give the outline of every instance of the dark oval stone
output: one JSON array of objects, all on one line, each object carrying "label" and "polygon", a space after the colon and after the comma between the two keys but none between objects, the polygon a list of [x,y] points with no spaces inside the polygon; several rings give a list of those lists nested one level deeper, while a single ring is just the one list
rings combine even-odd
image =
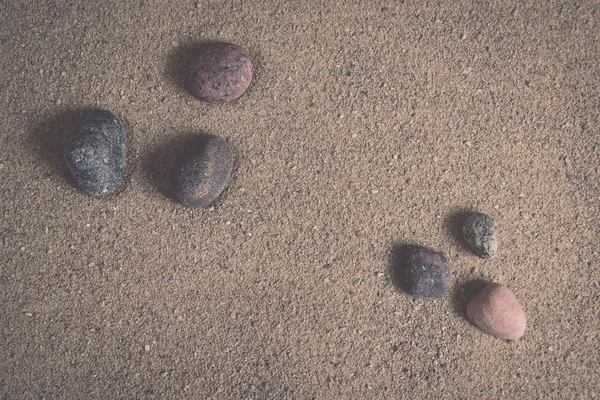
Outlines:
[{"label": "dark oval stone", "polygon": [[252,64],[245,51],[239,46],[229,43],[213,43],[201,47],[191,61],[186,82],[188,89],[193,95],[201,100],[211,103],[220,103],[229,102],[236,99],[242,95],[248,87],[252,78]]},{"label": "dark oval stone", "polygon": [[227,185],[233,169],[233,153],[228,142],[216,136],[202,136],[191,142],[186,152],[179,157],[175,164],[174,173],[174,194],[177,201],[187,206],[198,207],[206,206],[213,202],[221,193]]},{"label": "dark oval stone", "polygon": [[76,127],[73,135],[67,144],[65,154],[66,162],[76,186],[88,195],[96,197],[111,195],[117,191],[124,181],[126,165],[126,138],[122,122],[117,116],[107,110],[94,110],[87,113],[81,118]]},{"label": "dark oval stone", "polygon": [[468,218],[463,225],[463,236],[466,242],[469,246],[479,257],[486,258],[491,258],[496,254],[498,245],[498,227],[494,219],[488,215],[481,213],[476,213]]},{"label": "dark oval stone", "polygon": [[451,279],[451,268],[443,254],[424,247],[414,246],[405,250],[404,261],[405,290],[409,293],[416,297],[423,298],[434,298],[443,296],[447,291],[450,285]]}]

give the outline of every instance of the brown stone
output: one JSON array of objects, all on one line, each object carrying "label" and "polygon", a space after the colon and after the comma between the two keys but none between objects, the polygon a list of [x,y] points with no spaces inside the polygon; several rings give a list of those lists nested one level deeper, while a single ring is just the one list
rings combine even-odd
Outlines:
[{"label": "brown stone", "polygon": [[174,171],[175,186],[174,191],[174,198],[183,205],[194,207],[201,207],[208,206],[220,195],[227,185],[231,176],[234,164],[233,153],[228,142],[220,137],[209,135],[197,137],[189,143],[186,150],[176,161]]},{"label": "brown stone", "polygon": [[526,326],[526,316],[520,304],[512,292],[508,287],[495,283],[489,283],[468,302],[467,309],[467,314],[469,319],[479,328],[488,333],[501,339],[516,340],[523,336]]}]

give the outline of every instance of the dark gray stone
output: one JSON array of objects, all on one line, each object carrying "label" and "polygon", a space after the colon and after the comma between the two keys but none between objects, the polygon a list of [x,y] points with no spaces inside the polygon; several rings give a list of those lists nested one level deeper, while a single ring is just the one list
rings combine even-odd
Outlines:
[{"label": "dark gray stone", "polygon": [[493,218],[488,215],[481,213],[476,213],[468,218],[465,222],[462,230],[464,239],[469,246],[479,257],[488,259],[493,257],[496,254],[498,246],[498,226]]},{"label": "dark gray stone", "polygon": [[405,282],[405,290],[409,293],[416,297],[423,298],[434,298],[443,296],[448,291],[451,281],[451,268],[443,254],[427,248],[418,246],[411,246],[403,249],[402,259]]},{"label": "dark gray stone", "polygon": [[228,184],[234,165],[233,153],[228,142],[216,136],[201,136],[189,143],[187,150],[176,160],[174,171],[174,196],[178,202],[186,206],[199,207],[206,206],[213,202],[218,197]]},{"label": "dark gray stone", "polygon": [[116,192],[124,181],[126,165],[126,139],[122,122],[117,116],[107,110],[95,110],[87,113],[80,119],[72,137],[66,147],[66,162],[76,186],[88,195],[95,197],[108,196]]}]

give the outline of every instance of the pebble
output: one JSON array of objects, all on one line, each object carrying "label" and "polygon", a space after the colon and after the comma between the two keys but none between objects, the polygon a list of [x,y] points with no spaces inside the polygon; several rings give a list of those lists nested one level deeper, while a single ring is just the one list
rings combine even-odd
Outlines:
[{"label": "pebble", "polygon": [[443,296],[448,290],[451,280],[451,268],[443,254],[424,247],[416,246],[408,249],[404,261],[406,265],[404,266],[405,280],[405,290],[409,293],[416,297],[423,298],[434,298]]},{"label": "pebble", "polygon": [[464,239],[469,246],[479,257],[488,259],[493,257],[496,254],[498,245],[498,226],[494,219],[488,215],[481,213],[475,213],[466,220],[462,229]]},{"label": "pebble", "polygon": [[501,339],[516,340],[522,337],[526,328],[526,316],[520,304],[510,289],[503,285],[496,283],[489,283],[468,302],[467,309],[467,315],[471,322],[484,331],[492,335]]},{"label": "pebble", "polygon": [[241,96],[247,90],[252,78],[252,63],[243,48],[230,43],[214,43],[203,46],[193,58],[189,67],[186,83],[189,91],[196,97],[203,101],[211,103],[224,103],[232,101]]},{"label": "pebble", "polygon": [[179,157],[175,164],[174,177],[174,195],[177,201],[186,206],[199,207],[207,206],[218,197],[228,184],[233,168],[233,153],[228,142],[216,136],[209,135],[196,138],[188,147],[187,151]]},{"label": "pebble", "polygon": [[117,116],[107,110],[94,110],[85,114],[79,122],[72,137],[66,147],[66,162],[74,181],[75,185],[85,193],[94,197],[107,196],[116,192],[124,182],[126,162],[126,139],[122,122]]}]

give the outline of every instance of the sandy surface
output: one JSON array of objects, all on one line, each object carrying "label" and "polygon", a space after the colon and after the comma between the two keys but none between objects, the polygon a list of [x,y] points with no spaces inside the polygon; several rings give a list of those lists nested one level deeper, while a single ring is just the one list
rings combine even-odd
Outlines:
[{"label": "sandy surface", "polygon": [[[540,5],[454,1],[432,6],[416,2],[218,1],[189,1],[0,1],[0,129],[1,249],[0,282],[0,397],[8,399],[177,399],[526,398],[591,398],[600,391],[600,255],[598,241],[600,222],[600,4],[596,1],[547,1]],[[96,107],[110,109],[125,120],[129,145],[128,176],[124,190],[110,199],[89,199],[70,184],[64,172],[63,146],[82,111]],[[168,197],[168,171],[185,138],[202,131],[229,139],[236,155],[235,174],[226,192],[211,209],[186,209]],[[208,105],[192,97],[182,86],[186,61],[194,47],[208,41],[231,41],[246,48],[256,68],[250,91],[231,105]],[[526,335],[518,342],[504,342],[485,334],[465,320],[465,300],[485,279],[510,286],[529,317]],[[404,293],[394,280],[394,248],[415,242],[445,253],[454,269],[451,293],[439,300],[417,300]],[[486,262],[470,253],[457,235],[458,223],[473,209],[493,215],[501,227],[498,257]]]}]

